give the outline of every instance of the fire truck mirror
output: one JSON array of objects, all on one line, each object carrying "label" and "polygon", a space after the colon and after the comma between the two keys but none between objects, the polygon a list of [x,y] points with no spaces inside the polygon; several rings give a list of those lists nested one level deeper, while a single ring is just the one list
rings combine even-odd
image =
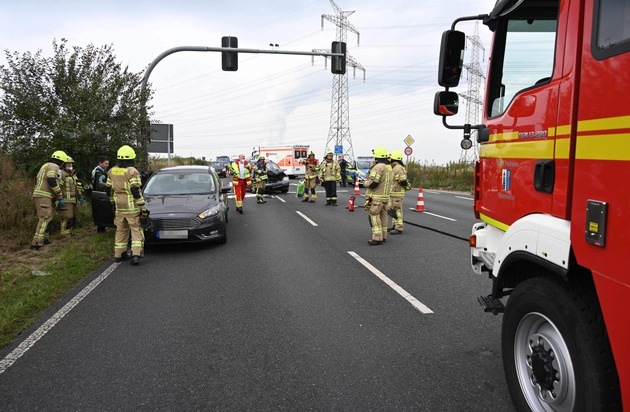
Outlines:
[{"label": "fire truck mirror", "polygon": [[434,114],[440,116],[450,116],[454,115],[458,113],[458,95],[456,92],[446,91],[442,91],[435,94],[434,103]]},{"label": "fire truck mirror", "polygon": [[465,33],[453,30],[448,30],[443,33],[442,37],[438,73],[438,84],[443,87],[455,87],[458,85],[463,67],[465,42]]},{"label": "fire truck mirror", "polygon": [[477,143],[481,143],[489,141],[489,137],[490,133],[489,128],[484,125],[480,125],[478,129],[477,136]]}]

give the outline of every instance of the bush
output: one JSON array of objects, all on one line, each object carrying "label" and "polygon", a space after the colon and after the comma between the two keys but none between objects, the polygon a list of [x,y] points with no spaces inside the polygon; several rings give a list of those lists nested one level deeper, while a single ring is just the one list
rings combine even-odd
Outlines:
[{"label": "bush", "polygon": [[412,186],[433,189],[447,190],[468,192],[472,193],[474,181],[474,165],[463,162],[450,162],[445,166],[440,166],[433,164],[421,164],[411,161],[407,166],[407,174]]},{"label": "bush", "polygon": [[35,176],[29,177],[22,171],[17,168],[7,155],[0,153],[0,191],[3,200],[0,204],[0,230],[10,239],[10,243],[7,245],[0,244],[0,250],[16,250],[21,248],[30,243],[37,222],[32,197],[35,181]]}]

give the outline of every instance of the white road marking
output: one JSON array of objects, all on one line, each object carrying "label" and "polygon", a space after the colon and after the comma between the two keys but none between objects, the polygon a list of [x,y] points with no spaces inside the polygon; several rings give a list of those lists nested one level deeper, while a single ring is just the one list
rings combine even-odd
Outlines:
[{"label": "white road marking", "polygon": [[455,196],[453,197],[458,198],[466,200],[474,201],[474,199],[469,197],[461,196]]},{"label": "white road marking", "polygon": [[0,375],[9,368],[9,367],[23,355],[40,339],[49,331],[82,300],[104,280],[122,263],[113,263],[102,273],[58,311],[3,359],[0,362]]},{"label": "white road marking", "polygon": [[272,195],[271,197],[275,199],[279,200],[284,203],[286,203],[286,201],[282,198],[278,196]]},{"label": "white road marking", "polygon": [[[425,211],[422,212],[419,212],[425,214],[426,214],[440,218],[451,221],[458,221],[455,219],[439,215]],[[416,211],[414,208],[408,208],[411,210]]]},{"label": "white road marking", "polygon": [[397,284],[360,256],[356,253],[352,251],[348,251],[349,254],[365,267],[389,286],[401,296],[409,302],[413,307],[419,311],[424,314],[429,314],[434,313],[432,310],[422,303],[415,298]]},{"label": "white road marking", "polygon": [[308,222],[313,226],[318,226],[317,224],[305,215],[299,211],[296,211],[296,213],[306,220]]}]

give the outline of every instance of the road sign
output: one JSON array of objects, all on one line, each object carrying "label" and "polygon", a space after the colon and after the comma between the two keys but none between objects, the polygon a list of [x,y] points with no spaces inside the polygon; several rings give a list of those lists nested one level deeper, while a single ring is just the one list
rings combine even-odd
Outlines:
[{"label": "road sign", "polygon": [[151,153],[173,153],[173,147],[174,136],[173,131],[173,124],[161,124],[151,123],[150,128],[151,126],[151,142],[148,144],[147,151]]},{"label": "road sign", "polygon": [[408,146],[404,149],[404,154],[408,156],[410,156],[413,152],[412,148]]},{"label": "road sign", "polygon": [[335,145],[334,148],[334,154],[339,155],[343,154],[343,145]]},{"label": "road sign", "polygon": [[[411,146],[415,141],[411,135],[408,135],[403,141],[407,146]],[[411,154],[410,152],[409,154]]]}]

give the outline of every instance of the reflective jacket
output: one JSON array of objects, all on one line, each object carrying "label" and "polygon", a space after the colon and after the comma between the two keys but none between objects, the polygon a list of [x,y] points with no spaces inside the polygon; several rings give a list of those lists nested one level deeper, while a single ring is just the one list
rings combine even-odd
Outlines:
[{"label": "reflective jacket", "polygon": [[405,167],[401,164],[397,162],[392,162],[393,176],[392,184],[391,189],[391,197],[404,197],[405,191],[410,189],[407,176]]},{"label": "reflective jacket", "polygon": [[64,169],[60,169],[61,178],[60,185],[61,191],[63,195],[63,199],[68,203],[77,203],[78,192],[77,181],[76,176]]},{"label": "reflective jacket", "polygon": [[266,181],[268,177],[267,176],[266,164],[263,162],[257,162],[253,164],[253,169],[254,177],[256,182],[260,182],[264,180]]},{"label": "reflective jacket", "polygon": [[[393,171],[391,165],[377,162],[372,167],[369,172],[367,180],[363,183],[366,188],[366,198],[371,198],[376,200],[387,201],[390,199],[391,187],[393,179]],[[370,188],[375,181],[378,185],[374,188]]]},{"label": "reflective jacket", "polygon": [[314,158],[310,159],[311,158],[306,158],[303,163],[305,164],[305,180],[314,179],[318,177],[318,174],[320,169],[318,160]]},{"label": "reflective jacket", "polygon": [[336,181],[341,180],[340,167],[338,163],[333,160],[326,160],[321,163],[320,168],[320,179],[324,181]]},{"label": "reflective jacket", "polygon": [[[32,196],[34,198],[54,198],[61,199],[61,190],[59,185],[60,177],[59,173],[60,169],[56,163],[48,162],[41,166],[36,178],[36,184]],[[55,179],[55,185],[51,186],[49,183],[49,179]]]},{"label": "reflective jacket", "polygon": [[233,180],[237,180],[241,179],[250,180],[250,171],[251,167],[247,161],[243,161],[243,172],[244,174],[242,179],[240,176],[240,160],[236,160],[231,162],[228,169],[233,178]]},{"label": "reflective jacket", "polygon": [[[116,214],[139,214],[139,207],[144,206],[145,202],[141,192],[141,181],[140,174],[136,168],[132,166],[126,167],[115,166],[108,171],[106,185],[110,189],[110,200],[116,205]],[[134,192],[140,197],[134,199]]]}]

